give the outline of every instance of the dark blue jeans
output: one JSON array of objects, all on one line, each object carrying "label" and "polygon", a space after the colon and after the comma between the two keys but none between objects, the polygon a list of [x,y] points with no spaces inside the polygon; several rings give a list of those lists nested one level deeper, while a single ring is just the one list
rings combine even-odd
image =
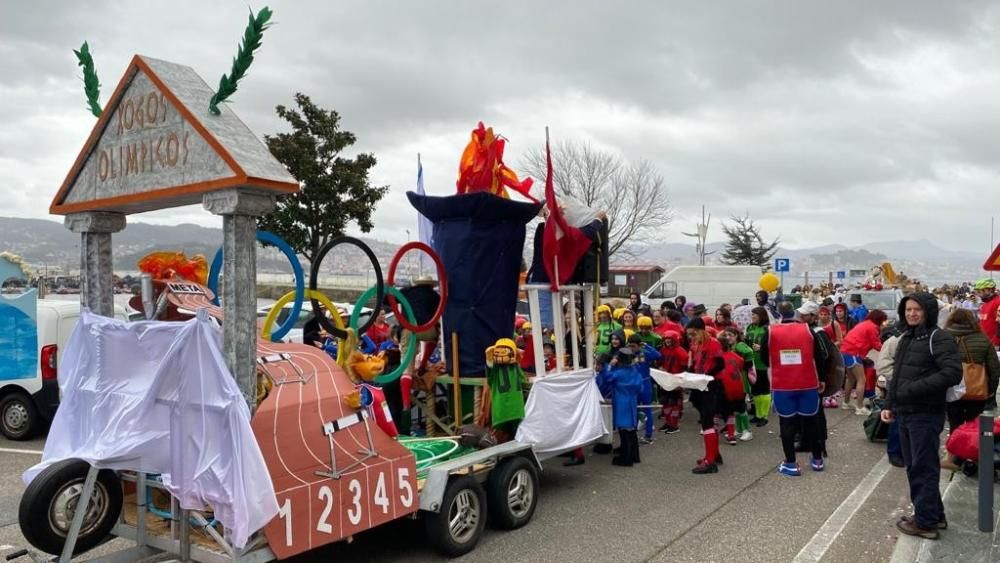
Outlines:
[{"label": "dark blue jeans", "polygon": [[940,468],[939,450],[940,444],[940,435],[944,426],[945,412],[934,414],[921,413],[897,415],[900,444],[909,484],[911,501],[914,506],[914,520],[919,527],[925,529],[935,529],[938,523],[944,519],[944,509],[939,490]]},{"label": "dark blue jeans", "polygon": [[902,458],[902,447],[900,443],[899,429],[897,420],[893,420],[889,426],[888,432],[887,455],[891,458]]}]

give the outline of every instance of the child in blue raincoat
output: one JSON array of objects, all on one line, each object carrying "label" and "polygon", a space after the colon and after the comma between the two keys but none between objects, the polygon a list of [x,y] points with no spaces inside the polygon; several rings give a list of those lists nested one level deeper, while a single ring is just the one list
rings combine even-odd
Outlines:
[{"label": "child in blue raincoat", "polygon": [[[652,346],[646,343],[639,334],[633,334],[628,339],[628,347],[632,350],[634,358],[633,364],[641,377],[642,385],[638,400],[641,404],[650,405],[653,400],[653,382],[650,375],[650,370],[653,363],[661,361],[664,356]],[[647,445],[653,442],[652,438],[654,429],[653,414],[653,407],[645,407],[643,411],[645,418],[644,436],[641,440],[642,444]]]},{"label": "child in blue raincoat", "polygon": [[617,455],[613,458],[612,463],[619,466],[631,466],[635,463],[640,462],[636,429],[638,424],[638,399],[642,386],[642,377],[633,365],[633,351],[626,346],[622,346],[614,354],[603,371],[597,378],[602,394],[611,396],[614,426],[618,429],[621,445]]}]

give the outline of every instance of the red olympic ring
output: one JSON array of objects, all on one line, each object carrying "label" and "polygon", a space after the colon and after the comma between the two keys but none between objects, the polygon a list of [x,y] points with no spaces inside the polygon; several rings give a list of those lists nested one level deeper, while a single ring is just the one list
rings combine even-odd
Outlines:
[{"label": "red olympic ring", "polygon": [[427,244],[418,241],[414,241],[406,244],[399,249],[390,262],[387,281],[387,285],[393,286],[395,279],[396,269],[403,255],[410,250],[420,250],[427,254],[434,261],[437,272],[440,289],[440,301],[437,309],[431,319],[426,324],[414,326],[403,314],[395,297],[391,294],[387,295],[387,300],[396,319],[403,328],[414,333],[421,333],[433,328],[442,317],[447,299],[447,280],[443,264],[438,254]]}]

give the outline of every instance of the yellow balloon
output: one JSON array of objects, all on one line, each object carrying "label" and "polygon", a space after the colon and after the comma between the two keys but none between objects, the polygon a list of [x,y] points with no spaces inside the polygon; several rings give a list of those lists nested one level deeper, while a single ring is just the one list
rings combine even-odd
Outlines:
[{"label": "yellow balloon", "polygon": [[759,281],[759,285],[761,289],[770,293],[777,290],[780,284],[780,279],[774,274],[769,272],[762,275]]}]

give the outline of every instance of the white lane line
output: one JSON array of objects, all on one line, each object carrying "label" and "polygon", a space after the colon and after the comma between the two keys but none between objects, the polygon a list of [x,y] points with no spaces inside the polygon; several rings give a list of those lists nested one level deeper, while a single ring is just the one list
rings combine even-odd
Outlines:
[{"label": "white lane line", "polygon": [[22,449],[0,448],[0,453],[28,454],[39,455],[39,456],[44,453],[41,451]]},{"label": "white lane line", "polygon": [[867,475],[826,521],[793,560],[793,563],[814,563],[820,561],[833,543],[843,531],[846,526],[876,488],[891,468],[887,456],[883,456]]}]

